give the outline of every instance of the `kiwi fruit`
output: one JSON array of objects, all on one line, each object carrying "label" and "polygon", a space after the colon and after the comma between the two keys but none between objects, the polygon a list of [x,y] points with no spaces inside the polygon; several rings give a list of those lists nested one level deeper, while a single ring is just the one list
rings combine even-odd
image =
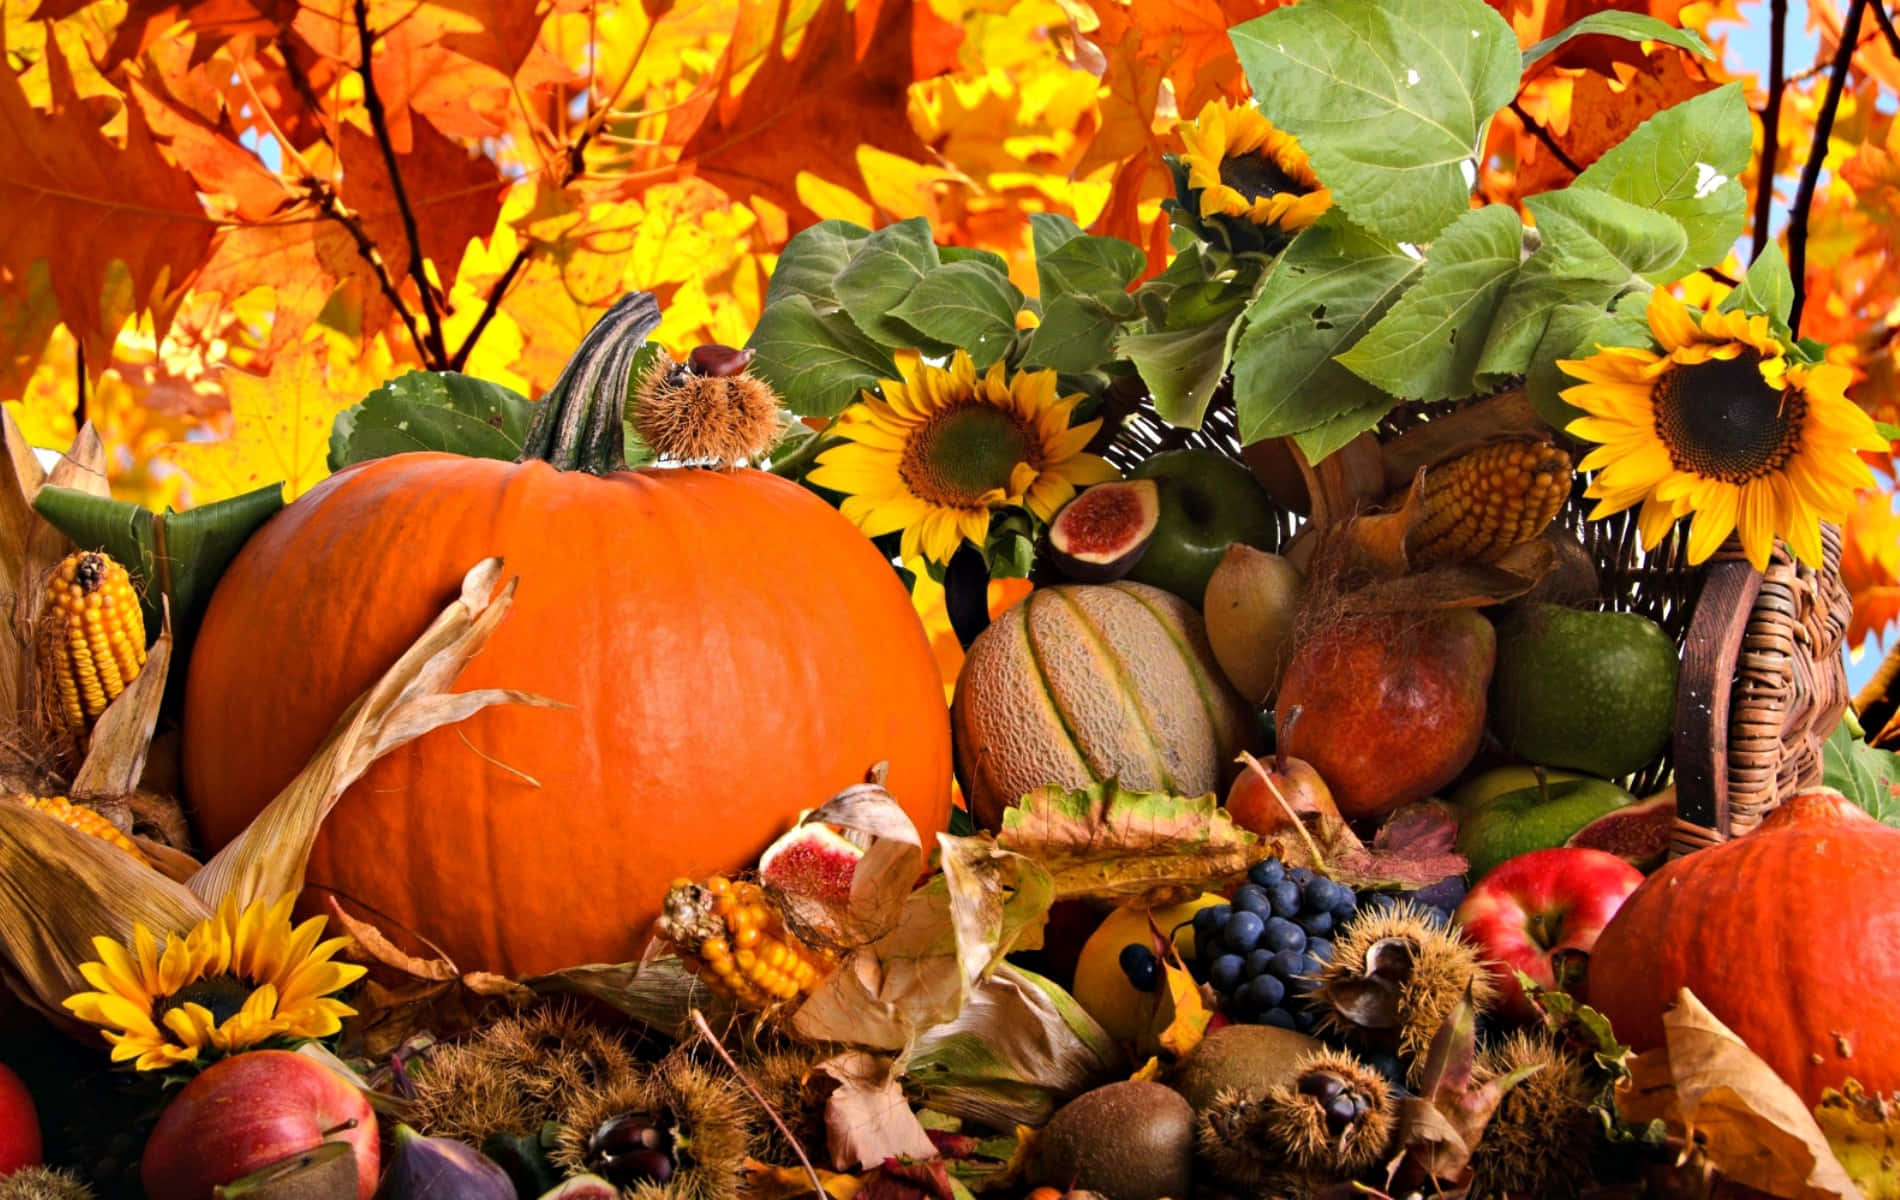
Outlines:
[{"label": "kiwi fruit", "polygon": [[1085,1092],[1058,1110],[1044,1128],[1037,1143],[1036,1182],[1067,1192],[1079,1190],[1099,1193],[1108,1200],[1179,1200],[1192,1194],[1195,1113],[1188,1101],[1172,1088],[1149,1081],[1123,1081]]},{"label": "kiwi fruit", "polygon": [[1222,1091],[1258,1094],[1292,1077],[1295,1065],[1303,1056],[1322,1048],[1316,1039],[1293,1030],[1267,1025],[1228,1024],[1207,1034],[1196,1049],[1174,1068],[1166,1082],[1183,1096],[1197,1112],[1205,1112]]}]

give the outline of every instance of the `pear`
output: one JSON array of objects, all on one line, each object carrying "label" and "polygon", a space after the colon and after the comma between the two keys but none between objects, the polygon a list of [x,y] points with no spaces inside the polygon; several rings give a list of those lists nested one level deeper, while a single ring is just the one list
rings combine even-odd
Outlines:
[{"label": "pear", "polygon": [[1291,652],[1292,638],[1304,577],[1286,558],[1240,543],[1230,545],[1209,580],[1202,605],[1208,639],[1220,668],[1243,697],[1258,705],[1270,700]]}]

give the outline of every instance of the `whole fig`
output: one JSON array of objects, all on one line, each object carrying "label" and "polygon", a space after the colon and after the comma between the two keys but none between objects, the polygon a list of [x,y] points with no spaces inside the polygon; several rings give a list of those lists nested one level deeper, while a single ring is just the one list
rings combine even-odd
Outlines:
[{"label": "whole fig", "polygon": [[514,1184],[500,1167],[469,1145],[449,1138],[427,1137],[405,1125],[396,1126],[394,1151],[376,1195],[376,1200],[516,1200],[517,1193]]}]

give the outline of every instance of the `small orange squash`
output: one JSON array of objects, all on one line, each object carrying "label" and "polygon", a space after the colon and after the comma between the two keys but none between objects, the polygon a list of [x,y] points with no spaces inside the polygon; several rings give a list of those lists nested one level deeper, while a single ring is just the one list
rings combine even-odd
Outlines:
[{"label": "small orange squash", "polygon": [[1588,1001],[1609,1019],[1617,1036],[1640,1052],[1664,1045],[1663,1013],[1686,986],[1810,1104],[1852,1077],[1871,1093],[1900,1092],[1900,873],[1900,830],[1881,824],[1832,789],[1819,789],[1787,799],[1752,833],[1670,862],[1649,877],[1626,901],[1601,934],[1590,956]]},{"label": "small orange squash", "polygon": [[185,784],[204,846],[213,851],[233,838],[304,764],[340,714],[425,627],[475,561],[497,554],[520,583],[511,614],[461,678],[462,688],[516,688],[570,704],[571,710],[499,706],[384,758],[343,797],[315,841],[306,886],[335,893],[387,928],[426,936],[462,968],[521,974],[638,957],[670,881],[746,868],[794,818],[889,761],[887,784],[927,839],[948,821],[951,746],[943,691],[924,629],[891,565],[856,528],[808,490],[759,470],[624,469],[620,410],[631,353],[658,322],[658,307],[644,294],[625,299],[592,331],[538,412],[519,463],[412,452],[347,467],[283,510],[250,540],[216,588],[190,661],[184,720]]}]

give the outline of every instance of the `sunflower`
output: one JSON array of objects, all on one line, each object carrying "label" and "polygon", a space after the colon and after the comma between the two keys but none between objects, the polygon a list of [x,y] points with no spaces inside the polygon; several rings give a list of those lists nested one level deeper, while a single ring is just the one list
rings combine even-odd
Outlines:
[{"label": "sunflower", "polygon": [[1597,472],[1586,494],[1598,501],[1593,520],[1641,504],[1638,523],[1645,548],[1653,548],[1679,517],[1694,513],[1688,547],[1690,563],[1702,563],[1737,529],[1747,558],[1758,570],[1765,569],[1777,535],[1785,539],[1796,559],[1815,567],[1822,561],[1819,521],[1842,519],[1853,506],[1856,491],[1873,485],[1872,473],[1855,452],[1888,449],[1871,418],[1842,394],[1850,375],[1844,366],[1791,362],[1786,346],[1770,333],[1768,317],[1740,312],[1695,314],[1659,288],[1648,303],[1648,323],[1661,350],[1605,346],[1589,358],[1560,361],[1559,367],[1583,382],[1562,392],[1565,399],[1588,414],[1568,424],[1570,434],[1601,444],[1581,461],[1580,470]]},{"label": "sunflower", "polygon": [[871,537],[902,530],[901,556],[946,563],[965,539],[981,545],[988,535],[991,511],[1020,505],[1047,520],[1080,487],[1119,476],[1105,459],[1081,452],[1100,426],[1098,419],[1071,428],[1072,412],[1083,396],[1058,397],[1054,370],[1028,371],[1009,376],[1000,360],[979,378],[969,354],[958,349],[947,369],[921,362],[901,379],[880,381],[880,397],[867,392],[841,415],[832,432],[850,441],[825,452],[808,478],[812,483],[846,494],[840,510]]},{"label": "sunflower", "polygon": [[1295,137],[1273,125],[1254,107],[1235,107],[1222,100],[1210,101],[1191,125],[1183,125],[1180,131],[1186,148],[1180,159],[1187,169],[1189,188],[1200,189],[1199,214],[1204,220],[1223,215],[1292,234],[1307,227],[1331,206],[1330,192],[1319,183]]},{"label": "sunflower", "polygon": [[350,940],[344,937],[318,942],[325,920],[319,916],[291,928],[292,895],[272,904],[257,900],[240,912],[234,899],[227,898],[217,913],[183,935],[167,933],[163,945],[140,923],[129,946],[101,936],[93,940],[100,960],[80,965],[79,971],[98,991],[73,994],[62,1003],[80,1019],[101,1027],[116,1063],[132,1059],[141,1071],[194,1061],[206,1049],[229,1053],[275,1037],[314,1038],[332,1035],[354,1010],[328,996],[363,976],[365,967],[329,961]]}]

